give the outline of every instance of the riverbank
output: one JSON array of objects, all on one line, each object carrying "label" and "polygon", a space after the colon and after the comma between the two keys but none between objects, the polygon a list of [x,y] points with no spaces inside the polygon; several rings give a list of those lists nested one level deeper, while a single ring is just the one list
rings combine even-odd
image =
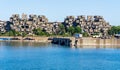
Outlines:
[{"label": "riverbank", "polygon": [[[34,37],[28,36],[30,37],[24,37],[16,36],[18,37],[8,36],[0,36],[0,38],[18,38],[20,40],[4,40],[7,41],[16,41],[20,42],[18,41],[25,42],[37,42],[50,43],[51,41],[47,39],[50,37]],[[32,40],[28,40],[26,39],[25,41],[25,38],[28,38]],[[3,41],[2,39],[1,41]]]},{"label": "riverbank", "polygon": [[[86,48],[95,48],[93,47],[98,48],[106,48],[103,46],[107,46],[109,48],[114,48],[114,46],[116,46],[120,47],[120,39],[113,38],[109,39],[103,39],[97,38],[85,37],[76,39],[73,37],[56,37],[59,38],[58,43],[56,44],[60,45],[61,42],[63,46],[64,45],[69,45],[69,43],[71,47],[75,47]],[[33,42],[48,43],[52,43],[50,42],[53,41],[48,39],[53,37],[38,37],[40,36],[34,37],[29,37],[31,36],[27,37],[22,38],[24,37],[12,37],[0,36],[0,38],[17,38],[21,40],[9,40],[7,41],[12,41],[15,42],[13,41],[18,42]],[[27,38],[34,39],[32,40],[25,40],[23,39]],[[68,41],[67,40],[67,39],[71,41],[70,42]],[[6,41],[8,40],[4,40]]]}]

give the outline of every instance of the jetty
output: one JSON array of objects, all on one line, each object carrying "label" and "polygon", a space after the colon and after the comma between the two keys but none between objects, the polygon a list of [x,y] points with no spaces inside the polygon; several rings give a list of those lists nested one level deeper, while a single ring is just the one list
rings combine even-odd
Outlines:
[{"label": "jetty", "polygon": [[54,44],[56,44],[66,46],[73,46],[74,44],[74,37],[56,37],[52,38],[52,39],[51,43]]},{"label": "jetty", "polygon": [[87,47],[81,47],[84,48],[88,48],[88,46],[92,46],[90,47],[93,48],[93,46],[98,46],[100,48],[106,46],[110,47],[111,46],[120,46],[120,39],[114,38],[108,39],[94,38],[89,38],[91,37],[87,38],[77,38],[77,39],[73,37],[57,37],[59,38],[55,37],[57,38],[53,38],[51,42],[51,43],[65,46],[74,47],[78,47],[85,46]]}]

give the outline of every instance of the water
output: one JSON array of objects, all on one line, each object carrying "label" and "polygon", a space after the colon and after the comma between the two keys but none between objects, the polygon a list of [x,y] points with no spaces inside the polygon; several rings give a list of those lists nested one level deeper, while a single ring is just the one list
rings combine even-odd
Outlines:
[{"label": "water", "polygon": [[41,43],[29,43],[11,42],[0,42],[0,70],[120,70],[120,49],[87,49],[83,49],[77,48],[79,49],[71,48],[67,47],[67,49],[65,46],[61,46],[49,44]]}]

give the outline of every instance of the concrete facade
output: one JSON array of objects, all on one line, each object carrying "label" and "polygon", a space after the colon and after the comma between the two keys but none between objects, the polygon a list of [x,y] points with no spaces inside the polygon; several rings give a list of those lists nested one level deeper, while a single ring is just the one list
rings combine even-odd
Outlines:
[{"label": "concrete facade", "polygon": [[87,32],[89,35],[93,35],[95,33],[100,33],[102,37],[103,36],[107,36],[108,35],[107,32],[110,28],[111,30],[111,25],[107,22],[105,20],[103,17],[104,16],[87,16],[87,19],[84,15],[80,15],[82,16],[78,16],[76,19],[74,16],[67,16],[64,21],[64,24],[66,28],[70,28],[68,27],[72,26],[76,27],[77,26],[82,28],[83,32]]},{"label": "concrete facade", "polygon": [[[58,35],[56,34],[62,30],[59,27],[60,24],[62,24],[66,27],[64,28],[69,28],[70,26],[77,27],[75,26],[81,27],[81,28],[83,32],[87,32],[89,35],[90,36],[96,33],[98,33],[102,36],[106,36],[108,35],[107,32],[110,28],[111,30],[111,25],[107,22],[105,20],[102,16],[87,16],[87,17],[83,15],[79,16],[75,18],[74,16],[67,16],[63,22],[49,22],[47,17],[43,15],[37,15],[33,14],[29,15],[23,13],[21,16],[18,14],[13,14],[10,18],[9,23],[1,21],[0,22],[0,28],[1,32],[0,30],[1,33],[5,33],[5,32],[12,29],[19,32],[25,32],[29,35],[33,35],[33,30],[36,29],[40,28],[41,29],[46,32],[50,34],[54,34]],[[10,26],[6,27],[5,26],[7,25],[6,24]],[[9,27],[11,28],[8,28]],[[7,27],[7,30],[6,29]]]},{"label": "concrete facade", "polygon": [[6,27],[7,23],[5,21],[1,21],[0,19],[0,33],[5,33],[6,31]]}]

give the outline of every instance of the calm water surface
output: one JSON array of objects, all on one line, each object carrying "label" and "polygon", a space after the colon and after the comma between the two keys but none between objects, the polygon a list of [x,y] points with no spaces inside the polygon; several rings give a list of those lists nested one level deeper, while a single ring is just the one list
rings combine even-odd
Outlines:
[{"label": "calm water surface", "polygon": [[11,42],[0,42],[0,70],[120,70],[120,49],[94,49],[80,49],[70,48],[63,46],[54,45],[50,44],[38,43],[29,43]]}]

